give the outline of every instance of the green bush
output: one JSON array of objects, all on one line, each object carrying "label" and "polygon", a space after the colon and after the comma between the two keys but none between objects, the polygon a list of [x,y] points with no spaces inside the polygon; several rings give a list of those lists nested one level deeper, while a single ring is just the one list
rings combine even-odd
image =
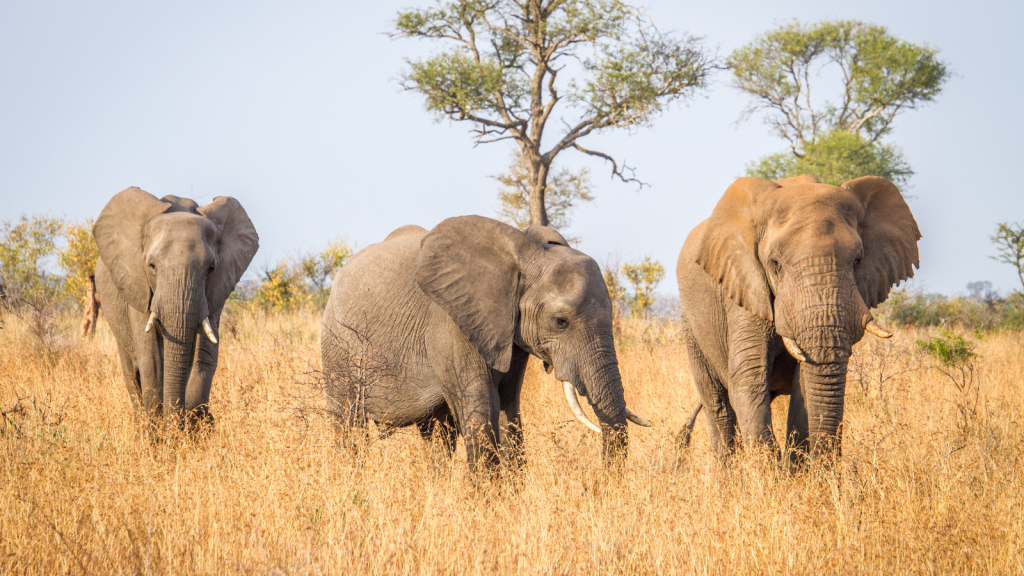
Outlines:
[{"label": "green bush", "polygon": [[60,218],[43,215],[21,216],[17,222],[5,221],[0,224],[0,297],[7,308],[15,308],[26,304],[35,308],[48,307],[65,308],[80,304],[85,297],[87,278],[94,273],[99,251],[91,234],[92,220],[76,223]]},{"label": "green bush", "polygon": [[333,278],[336,274],[352,256],[355,250],[354,246],[343,238],[338,238],[328,244],[323,251],[305,254],[295,259],[286,257],[280,260],[272,267],[265,269],[258,280],[251,287],[240,289],[238,296],[266,310],[293,310],[307,305],[322,309],[326,306]]},{"label": "green bush", "polygon": [[1015,292],[1003,298],[991,293],[984,297],[948,296],[904,289],[897,289],[892,292],[887,302],[880,306],[879,315],[892,325],[927,327],[931,326],[989,330],[1007,330],[1018,331],[1024,329],[1024,292]]}]

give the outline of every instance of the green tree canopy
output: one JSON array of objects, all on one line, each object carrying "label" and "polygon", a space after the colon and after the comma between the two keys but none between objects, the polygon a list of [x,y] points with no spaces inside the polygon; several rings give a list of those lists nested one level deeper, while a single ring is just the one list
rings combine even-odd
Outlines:
[{"label": "green tree canopy", "polygon": [[[584,168],[576,172],[564,167],[554,171],[549,176],[545,196],[545,206],[550,226],[564,232],[571,223],[570,211],[581,202],[589,202],[594,200],[589,170]],[[500,183],[497,211],[499,220],[523,230],[530,225],[529,199],[530,181],[529,165],[522,154],[516,153],[508,172],[492,177]],[[567,240],[574,244],[578,238],[566,236]]]},{"label": "green tree canopy", "polygon": [[[866,175],[879,175],[906,186],[913,171],[898,147],[882,143],[879,139],[891,131],[894,119],[900,114],[934,100],[951,74],[946,63],[940,60],[936,48],[909,43],[892,35],[885,27],[849,20],[802,25],[798,22],[783,25],[761,35],[728,56],[727,65],[732,70],[735,86],[751,97],[741,121],[761,112],[774,133],[789,143],[791,156],[781,154],[770,155],[747,167],[749,175],[786,177],[808,172],[825,182],[836,183]],[[829,78],[840,78],[839,88],[830,91],[819,85]]]},{"label": "green tree canopy", "polygon": [[872,143],[861,135],[840,130],[834,130],[804,145],[800,156],[787,152],[772,154],[747,165],[747,174],[773,181],[804,174],[812,174],[822,182],[838,186],[847,181],[866,175],[873,175],[887,178],[902,189],[908,184],[913,171],[904,157],[900,148],[892,144]]},{"label": "green tree canopy", "polygon": [[[552,160],[569,147],[611,162],[613,177],[635,182],[630,169],[605,153],[580,146],[580,139],[603,130],[649,126],[670,102],[689,97],[705,86],[716,61],[696,37],[661,33],[639,9],[615,0],[438,0],[430,8],[403,10],[395,20],[392,38],[425,38],[443,42],[448,48],[428,58],[408,61],[401,85],[424,95],[427,109],[441,119],[471,122],[476,143],[514,140],[528,167],[530,224],[549,225],[545,196]],[[552,145],[542,141],[556,109],[564,131]]]}]

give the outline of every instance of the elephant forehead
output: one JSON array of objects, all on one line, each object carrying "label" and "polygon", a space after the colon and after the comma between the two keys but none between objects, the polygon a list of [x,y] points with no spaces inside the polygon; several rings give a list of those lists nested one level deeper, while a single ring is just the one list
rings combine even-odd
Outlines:
[{"label": "elephant forehead", "polygon": [[149,245],[149,252],[154,255],[165,255],[196,252],[205,252],[207,247],[215,242],[217,232],[216,227],[205,217],[185,212],[166,213],[153,219],[146,225],[144,233],[145,239]]},{"label": "elephant forehead", "polygon": [[780,188],[762,198],[760,207],[766,221],[777,226],[784,225],[793,221],[804,222],[831,220],[838,224],[842,222],[853,227],[864,218],[864,208],[860,201],[847,190],[833,186],[821,184],[801,184]]}]

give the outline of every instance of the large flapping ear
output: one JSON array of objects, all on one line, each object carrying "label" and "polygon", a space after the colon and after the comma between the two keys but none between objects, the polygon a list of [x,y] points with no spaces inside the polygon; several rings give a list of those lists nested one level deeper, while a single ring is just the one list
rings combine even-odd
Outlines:
[{"label": "large flapping ear", "polygon": [[705,227],[704,236],[698,251],[697,262],[712,278],[721,283],[724,290],[736,303],[757,316],[769,321],[774,319],[769,287],[763,267],[757,255],[757,244],[758,240],[756,206],[758,199],[764,194],[780,187],[776,183],[757,178],[744,177],[738,179],[730,186],[716,206]]},{"label": "large flapping ear", "polygon": [[531,236],[500,222],[480,216],[461,216],[444,220],[423,238],[416,264],[416,281],[425,294],[448,314],[490,367],[502,372],[508,371],[511,360],[513,339],[518,312],[519,286],[521,274],[520,261],[527,262],[543,251],[543,245]]},{"label": "large flapping ear", "polygon": [[213,313],[220,310],[258,250],[259,244],[259,237],[245,210],[237,200],[231,197],[220,196],[215,198],[211,203],[198,209],[199,213],[210,219],[218,227],[217,266],[208,279],[207,300],[209,310]]},{"label": "large flapping ear", "polygon": [[917,242],[921,237],[920,230],[905,200],[896,186],[885,178],[873,176],[866,176],[843,183],[842,188],[849,189],[863,204],[865,212],[860,231],[864,252],[863,257],[856,270],[858,289],[866,305],[871,308],[885,301],[892,287],[898,283],[914,276],[914,267],[919,267],[919,254]]},{"label": "large flapping ear", "polygon": [[131,307],[142,313],[149,312],[151,289],[145,267],[142,240],[144,225],[152,218],[167,211],[171,205],[136,187],[130,187],[114,196],[102,210],[93,227],[93,234],[99,250],[99,254],[120,294]]},{"label": "large flapping ear", "polygon": [[539,241],[543,244],[554,244],[568,247],[569,245],[565,238],[558,232],[550,227],[535,225],[526,228],[525,233]]}]

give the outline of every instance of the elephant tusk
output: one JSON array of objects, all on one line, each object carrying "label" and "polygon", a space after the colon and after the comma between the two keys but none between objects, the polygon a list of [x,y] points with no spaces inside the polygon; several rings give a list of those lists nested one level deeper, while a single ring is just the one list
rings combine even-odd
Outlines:
[{"label": "elephant tusk", "polygon": [[154,310],[151,314],[145,327],[145,333],[150,333],[157,319],[157,315]]},{"label": "elephant tusk", "polygon": [[203,319],[202,326],[205,333],[212,343],[217,344],[219,343],[217,338],[213,331],[212,326],[210,322],[208,317]]},{"label": "elephant tusk", "polygon": [[651,427],[651,423],[645,419],[637,415],[627,408],[626,409],[626,414],[627,420],[637,425],[644,427]]},{"label": "elephant tusk", "polygon": [[601,432],[601,429],[586,417],[578,400],[575,388],[571,383],[567,381],[563,383],[563,388],[566,400],[575,417],[588,428],[596,432]]},{"label": "elephant tusk", "polygon": [[786,348],[789,353],[800,362],[807,362],[808,360],[806,355],[794,340],[787,337],[783,336],[783,341]]},{"label": "elephant tusk", "polygon": [[874,320],[870,320],[865,326],[865,331],[870,333],[877,337],[882,338],[889,338],[893,336],[893,333],[886,330],[880,327]]}]

